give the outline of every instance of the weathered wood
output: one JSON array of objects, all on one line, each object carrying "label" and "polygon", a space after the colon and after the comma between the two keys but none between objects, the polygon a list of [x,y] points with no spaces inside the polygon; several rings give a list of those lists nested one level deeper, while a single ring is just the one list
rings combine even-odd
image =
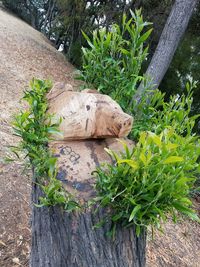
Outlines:
[{"label": "weathered wood", "polygon": [[52,89],[47,96],[49,103],[48,113],[56,114],[53,119],[56,123],[62,117],[62,121],[59,127],[61,132],[63,133],[63,137],[59,135],[54,136],[56,140],[76,140],[92,138],[120,137],[124,137],[128,135],[132,127],[133,118],[129,115],[123,112],[120,106],[113,100],[109,96],[100,94],[90,90],[79,92],[73,92],[69,84],[63,87],[59,87],[57,83]]},{"label": "weathered wood", "polygon": [[[55,207],[49,208],[45,207],[41,208],[37,208],[33,206],[32,215],[32,244],[30,266],[33,267],[145,267],[145,258],[146,236],[145,231],[138,239],[136,236],[134,227],[126,229],[117,226],[116,233],[116,238],[113,240],[105,234],[110,230],[110,222],[98,229],[93,229],[93,226],[100,221],[105,214],[105,211],[100,211],[95,213],[91,210],[85,210],[85,212],[67,213],[62,211],[60,207]],[[33,202],[37,202],[38,198],[41,194],[40,190],[36,184],[33,188]]]},{"label": "weathered wood", "polygon": [[[145,232],[138,238],[136,237],[135,228],[125,229],[119,226],[116,228],[116,236],[114,240],[106,235],[110,228],[110,222],[108,222],[102,227],[98,229],[93,229],[94,225],[99,222],[106,214],[106,210],[99,210],[96,214],[92,208],[80,212],[66,213],[60,207],[42,208],[37,208],[33,205],[32,214],[32,245],[30,266],[33,267],[126,267],[145,267],[145,258],[146,236]],[[64,187],[69,191],[75,194],[82,202],[91,199],[95,194],[93,186],[95,180],[90,173],[103,161],[112,161],[102,148],[106,147],[114,149],[115,151],[120,150],[121,146],[117,141],[111,139],[105,140],[95,140],[64,142],[58,142],[51,145],[58,158],[58,179],[62,180]],[[33,185],[33,202],[37,203],[41,192],[37,185]]]},{"label": "weathered wood", "polygon": [[[106,139],[97,139],[70,141],[59,141],[50,143],[50,148],[54,153],[54,155],[58,158],[57,162],[58,170],[57,178],[62,182],[65,189],[80,199],[84,201],[91,199],[95,194],[94,187],[95,179],[92,173],[101,163],[107,162],[111,163],[111,157],[105,152],[104,148],[106,148],[119,152],[123,150],[123,146],[121,142],[114,138],[110,138]],[[129,147],[133,147],[133,141],[126,139],[119,139],[126,143]]]}]

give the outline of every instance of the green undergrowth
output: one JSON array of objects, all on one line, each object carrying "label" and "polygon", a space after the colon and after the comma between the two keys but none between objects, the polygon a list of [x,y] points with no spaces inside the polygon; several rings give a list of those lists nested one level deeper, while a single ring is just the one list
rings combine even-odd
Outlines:
[{"label": "green undergrowth", "polygon": [[[161,224],[170,214],[176,222],[177,213],[181,213],[195,220],[200,221],[192,207],[191,192],[199,191],[197,185],[200,172],[199,162],[200,150],[200,137],[193,132],[193,128],[200,115],[191,116],[193,92],[198,84],[190,79],[186,86],[186,94],[172,96],[168,102],[165,101],[164,96],[159,90],[149,91],[147,79],[141,73],[142,64],[146,58],[148,50],[146,42],[151,32],[149,28],[150,23],[143,21],[141,10],[130,11],[130,16],[124,15],[120,26],[115,24],[108,29],[103,28],[93,32],[92,37],[83,34],[88,43],[88,47],[82,48],[83,54],[83,65],[80,78],[97,89],[101,92],[109,95],[118,102],[124,111],[134,116],[134,122],[129,138],[136,142],[135,148],[128,148],[124,143],[124,152],[118,155],[113,151],[107,151],[113,159],[114,164],[102,164],[96,171],[97,184],[96,182],[97,198],[101,206],[105,207],[112,211],[105,219],[110,218],[113,224],[113,231],[115,231],[117,222],[126,227],[135,225],[139,236],[141,229],[150,226],[161,229]],[[145,88],[141,101],[137,102],[133,100],[141,80]]]},{"label": "green undergrowth", "polygon": [[136,225],[137,236],[141,233],[141,229],[147,228],[148,226],[155,227],[162,230],[162,224],[170,216],[176,221],[179,213],[186,215],[190,218],[199,222],[200,220],[192,206],[191,195],[200,192],[199,184],[200,170],[199,162],[200,154],[200,139],[198,135],[193,132],[194,126],[200,115],[190,116],[193,99],[193,92],[198,84],[190,80],[186,85],[186,93],[179,96],[171,96],[169,102],[164,102],[164,95],[158,89],[147,102],[146,95],[138,107],[130,137],[136,141],[136,145],[131,149],[124,144],[124,152],[118,155],[113,151],[107,150],[115,162],[114,164],[105,164],[99,167],[96,171],[97,182],[96,187],[98,194],[97,199],[101,206],[109,208],[113,212],[107,216],[111,219],[113,226],[112,231],[115,231],[117,222],[126,227]]},{"label": "green undergrowth", "polygon": [[124,14],[120,25],[116,24],[111,25],[108,29],[104,28],[94,31],[91,38],[83,32],[83,35],[88,43],[88,47],[82,47],[83,59],[82,71],[80,72],[79,79],[83,80],[89,86],[91,86],[97,89],[101,92],[109,95],[120,104],[123,109],[127,111],[128,107],[131,109],[131,99],[136,90],[137,86],[144,78],[140,74],[142,65],[148,54],[148,46],[144,46],[153,29],[149,28],[151,23],[144,21],[142,15],[141,9],[134,12],[130,11],[128,15]]},{"label": "green undergrowth", "polygon": [[111,208],[112,212],[109,216],[114,225],[120,222],[125,228],[136,224],[136,230],[138,236],[142,228],[150,226],[161,229],[161,222],[165,222],[169,214],[176,221],[178,212],[188,216],[192,219],[200,222],[200,220],[192,208],[192,203],[190,199],[190,192],[193,187],[196,180],[196,175],[200,173],[199,165],[197,161],[200,154],[200,143],[198,137],[189,135],[185,137],[177,134],[172,127],[169,126],[158,135],[149,131],[141,132],[136,146],[131,149],[124,143],[124,153],[118,154],[111,150],[107,150],[114,160],[115,164],[105,164],[96,170],[97,178],[96,188],[98,193],[97,201],[100,201],[100,206]]},{"label": "green undergrowth", "polygon": [[[136,141],[138,140],[141,132],[150,130],[156,134],[159,134],[163,131],[169,126],[174,129],[175,133],[187,139],[190,136],[196,136],[196,139],[199,140],[199,135],[195,132],[194,127],[199,123],[200,113],[192,116],[193,110],[192,111],[193,101],[193,95],[199,83],[190,78],[186,84],[185,88],[185,92],[182,93],[182,95],[171,95],[169,101],[165,101],[165,94],[160,92],[158,89],[151,93],[151,97],[149,97],[149,94],[144,94],[140,102],[135,109],[134,118],[134,122],[133,127],[129,136],[132,139]],[[200,175],[197,174],[194,188],[191,189],[191,194],[194,196],[200,196]],[[187,152],[190,153],[189,147]],[[198,164],[200,159],[197,159]]]},{"label": "green undergrowth", "polygon": [[[21,140],[17,146],[12,146],[11,149],[17,159],[23,158],[28,166],[33,169],[36,178],[35,182],[39,185],[43,192],[43,196],[39,198],[39,203],[35,204],[37,207],[48,206],[54,206],[57,204],[61,205],[66,211],[70,211],[79,207],[71,194],[64,189],[61,182],[56,178],[58,170],[56,166],[57,160],[49,149],[48,144],[52,139],[52,134],[60,134],[58,127],[60,122],[52,124],[52,115],[48,114],[48,103],[46,97],[46,95],[52,86],[51,82],[47,80],[43,80],[33,79],[30,83],[30,88],[24,91],[24,95],[22,99],[28,104],[28,108],[18,114],[14,117],[13,126],[14,135],[18,136]],[[12,160],[10,157],[6,160]]]},{"label": "green undergrowth", "polygon": [[[190,117],[193,90],[196,84],[191,81],[187,86],[187,95],[176,98],[172,97],[168,104],[164,102],[163,95],[157,91],[151,101],[148,112],[154,114],[146,123],[141,123],[143,128],[138,130],[137,122],[147,119],[146,114],[143,110],[148,107],[142,106],[140,117],[136,118],[135,135],[138,143],[131,149],[124,143],[124,152],[117,154],[113,151],[107,150],[113,160],[114,164],[102,164],[96,171],[96,186],[97,196],[92,203],[98,202],[100,207],[108,208],[111,212],[107,213],[105,220],[112,220],[111,234],[114,235],[116,225],[120,224],[124,227],[130,227],[135,224],[138,237],[142,230],[149,226],[160,228],[162,224],[170,214],[176,222],[178,212],[188,216],[193,220],[200,221],[192,207],[192,203],[190,199],[190,193],[196,181],[196,177],[200,172],[198,161],[200,154],[200,144],[199,137],[192,132],[196,120],[198,116]],[[26,90],[23,99],[28,103],[28,108],[15,116],[13,124],[14,134],[21,138],[20,144],[10,147],[17,158],[23,157],[27,163],[34,171],[36,178],[36,182],[43,192],[43,196],[39,198],[39,203],[34,203],[38,207],[60,205],[67,211],[71,211],[80,207],[73,196],[64,189],[61,182],[57,178],[57,159],[53,155],[47,144],[52,140],[52,134],[60,134],[58,129],[60,122],[52,124],[53,115],[48,114],[48,106],[46,95],[51,87],[51,82],[33,79],[30,84],[30,89]],[[151,125],[151,131],[147,130]]]},{"label": "green undergrowth", "polygon": [[198,83],[191,78],[190,78],[186,84],[185,92],[182,93],[182,95],[171,95],[169,101],[165,101],[165,93],[161,93],[158,89],[154,91],[150,92],[152,94],[145,93],[142,98],[139,104],[136,106],[134,114],[134,122],[132,130],[130,134],[131,139],[138,140],[140,132],[143,131],[150,130],[156,134],[160,134],[166,127],[170,126],[174,128],[177,134],[184,136],[193,135],[193,129],[196,123],[200,116],[200,114],[195,115],[191,117],[193,98],[193,94],[196,88]]}]

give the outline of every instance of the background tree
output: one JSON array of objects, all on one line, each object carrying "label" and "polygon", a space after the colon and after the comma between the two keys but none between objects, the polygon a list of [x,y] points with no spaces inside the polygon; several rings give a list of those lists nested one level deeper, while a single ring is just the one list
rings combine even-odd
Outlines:
[{"label": "background tree", "polygon": [[[163,78],[171,62],[178,45],[182,37],[185,32],[191,16],[196,5],[199,0],[176,0],[173,6],[162,33],[157,47],[146,72],[146,75],[150,78],[149,81],[151,89],[156,89],[159,85]],[[145,87],[141,84],[137,91],[137,93],[133,96],[137,98],[135,99],[142,97],[140,96],[144,93]]]}]

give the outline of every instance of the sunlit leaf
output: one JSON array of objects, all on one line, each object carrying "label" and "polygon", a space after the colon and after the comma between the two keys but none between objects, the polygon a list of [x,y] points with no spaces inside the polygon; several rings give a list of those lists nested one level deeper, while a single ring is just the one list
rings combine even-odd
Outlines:
[{"label": "sunlit leaf", "polygon": [[177,162],[181,162],[185,159],[182,157],[175,156],[171,156],[169,157],[162,162],[165,164],[176,163]]},{"label": "sunlit leaf", "polygon": [[136,170],[136,168],[137,170],[139,166],[138,163],[134,160],[130,160],[126,159],[128,160],[118,160],[117,163],[120,164],[125,163],[129,165],[131,167]]}]

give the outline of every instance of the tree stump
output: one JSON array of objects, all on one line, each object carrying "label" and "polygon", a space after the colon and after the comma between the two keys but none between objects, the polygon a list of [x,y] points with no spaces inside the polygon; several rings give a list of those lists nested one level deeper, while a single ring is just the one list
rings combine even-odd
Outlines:
[{"label": "tree stump", "polygon": [[[45,207],[41,208],[37,208],[33,206],[32,219],[32,245],[30,266],[33,267],[113,267],[145,267],[145,261],[146,236],[145,231],[138,239],[136,236],[134,227],[127,229],[123,229],[117,226],[116,235],[114,240],[106,235],[110,228],[110,223],[105,224],[104,226],[98,229],[93,229],[93,226],[101,220],[105,214],[102,210],[96,213],[91,210],[86,210],[80,213],[76,212],[70,213],[63,212],[60,207],[53,207],[49,208]],[[33,186],[33,200],[35,203],[41,193],[38,186]]]},{"label": "tree stump", "polygon": [[[32,242],[30,266],[33,267],[126,267],[145,267],[146,232],[143,232],[138,239],[134,226],[128,229],[117,226],[115,238],[113,239],[107,235],[112,223],[108,222],[103,226],[94,230],[94,226],[104,218],[106,211],[101,209],[95,213],[93,208],[88,208],[83,211],[67,213],[60,207],[46,207],[38,208],[33,205],[32,214]],[[95,194],[93,187],[95,179],[91,176],[91,171],[102,162],[111,161],[109,157],[104,151],[104,147],[112,148],[121,146],[118,142],[111,140],[102,140],[96,141],[88,140],[90,141],[62,142],[51,144],[55,154],[58,158],[58,167],[59,165],[58,179],[62,180],[66,189],[72,193],[76,192],[76,196],[83,201],[91,199]],[[33,202],[38,204],[38,198],[42,194],[38,185],[33,185]]]}]

